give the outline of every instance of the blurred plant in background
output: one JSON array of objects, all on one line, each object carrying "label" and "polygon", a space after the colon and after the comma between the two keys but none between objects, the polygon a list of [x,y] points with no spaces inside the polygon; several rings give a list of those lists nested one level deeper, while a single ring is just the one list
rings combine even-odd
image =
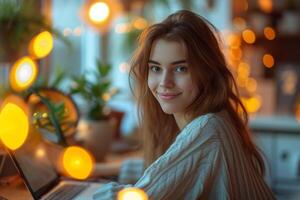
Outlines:
[{"label": "blurred plant in background", "polygon": [[40,13],[36,11],[37,5],[36,1],[30,0],[0,0],[0,61],[7,60],[12,61],[19,57],[26,49],[30,40],[41,31],[46,30],[53,34],[66,43],[68,42],[59,32],[52,28],[45,16]]},{"label": "blurred plant in background", "polygon": [[73,82],[70,90],[70,94],[75,95],[79,95],[86,101],[87,111],[87,118],[91,120],[99,120],[108,119],[109,110],[107,108],[107,103],[112,97],[118,93],[117,89],[111,87],[111,81],[109,76],[112,69],[112,66],[108,64],[104,64],[97,60],[96,65],[96,70],[92,74],[94,79],[88,78],[89,73],[84,73],[79,76],[75,76],[72,78]]}]

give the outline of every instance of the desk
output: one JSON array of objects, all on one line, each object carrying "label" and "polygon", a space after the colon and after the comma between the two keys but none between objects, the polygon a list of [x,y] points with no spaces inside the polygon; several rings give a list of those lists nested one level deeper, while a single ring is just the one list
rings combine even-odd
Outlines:
[{"label": "desk", "polygon": [[[142,152],[140,151],[133,151],[131,152],[119,154],[112,154],[112,153],[108,155],[104,163],[100,163],[96,164],[95,168],[96,170],[94,174],[96,176],[104,176],[117,175],[117,172],[122,162],[127,159],[132,158],[137,158],[142,156]],[[11,181],[9,185],[3,185],[5,186],[0,185],[0,196],[3,197],[7,198],[9,200],[32,200],[31,194],[29,192],[26,188],[26,187],[23,183],[20,177],[17,176],[13,181]],[[110,171],[110,167],[114,168]],[[100,170],[104,169],[104,171],[103,172]]]}]

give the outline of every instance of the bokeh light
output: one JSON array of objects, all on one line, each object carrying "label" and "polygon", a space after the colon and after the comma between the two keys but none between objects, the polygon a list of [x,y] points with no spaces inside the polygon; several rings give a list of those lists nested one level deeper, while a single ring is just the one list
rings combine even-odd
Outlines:
[{"label": "bokeh light", "polygon": [[235,34],[230,34],[227,39],[228,43],[228,44],[230,47],[231,48],[239,48],[241,44],[241,40],[239,35]]},{"label": "bokeh light", "polygon": [[242,102],[245,107],[247,111],[247,112],[252,113],[253,113],[257,112],[260,108],[262,103],[261,97],[257,95],[249,98],[242,97],[242,99],[241,97]]},{"label": "bokeh light", "polygon": [[32,39],[29,46],[29,52],[33,57],[40,58],[46,57],[51,51],[53,48],[53,37],[50,32],[46,31],[45,31],[43,32],[42,32]]},{"label": "bokeh light", "polygon": [[246,22],[244,18],[240,17],[235,17],[233,20],[233,22],[234,26],[238,28],[239,29],[244,29],[246,26]]},{"label": "bokeh light", "polygon": [[121,73],[128,73],[130,69],[130,65],[126,62],[122,62],[119,66],[119,69]]},{"label": "bokeh light", "polygon": [[22,58],[16,61],[16,62],[12,67],[10,73],[10,78],[9,76],[10,83],[10,87],[11,85],[12,89],[19,92],[25,90],[31,86],[36,79],[38,72],[37,66],[35,62],[29,57],[26,56]]},{"label": "bokeh light", "polygon": [[90,20],[96,23],[100,23],[106,21],[109,17],[110,13],[110,9],[107,3],[105,2],[97,2],[93,4],[92,4],[89,9],[88,15],[89,15]]},{"label": "bokeh light", "polygon": [[[26,104],[23,100],[16,96],[11,95],[7,97],[4,101],[1,106],[0,113],[0,138],[5,146],[11,150],[15,150],[22,146],[26,139],[28,135],[29,129],[29,120],[28,118],[29,114],[29,110]],[[16,124],[17,121],[17,126]]]},{"label": "bokeh light", "polygon": [[84,21],[92,28],[96,31],[102,34],[106,34],[109,30],[110,31],[113,24],[113,22],[117,17],[122,15],[122,5],[120,1],[116,0],[89,0],[91,1],[86,1],[81,8],[80,12],[79,14]]},{"label": "bokeh light", "polygon": [[41,147],[40,147],[36,150],[35,155],[35,156],[39,158],[43,158],[45,155],[46,154],[45,149],[44,149]]},{"label": "bokeh light", "polygon": [[63,164],[63,167],[70,176],[77,179],[86,179],[91,173],[94,167],[94,161],[90,153],[89,153],[84,149],[80,147],[75,146],[71,146],[66,149],[63,154],[62,160]]},{"label": "bokeh light", "polygon": [[237,76],[236,81],[238,86],[241,87],[246,87],[246,82],[247,84],[248,78],[247,77]]},{"label": "bokeh light", "polygon": [[148,200],[148,197],[146,193],[142,190],[138,188],[133,188],[133,187],[131,188],[126,188],[120,191],[117,196],[117,200]]},{"label": "bokeh light", "polygon": [[273,56],[270,54],[265,54],[263,57],[263,64],[268,68],[272,68],[273,67],[275,62]]},{"label": "bokeh light", "polygon": [[275,30],[273,28],[269,27],[265,27],[264,29],[264,33],[265,37],[269,40],[274,40],[276,36]]},{"label": "bokeh light", "polygon": [[272,0],[258,0],[258,2],[260,9],[266,13],[270,13],[272,11],[273,5]]},{"label": "bokeh light", "polygon": [[140,17],[136,19],[135,19],[133,23],[133,27],[137,29],[142,30],[146,28],[148,24],[146,20],[147,19],[145,19],[141,17]]},{"label": "bokeh light", "polygon": [[72,34],[72,30],[69,28],[65,28],[63,31],[63,35],[66,36],[70,36]]},{"label": "bokeh light", "polygon": [[245,42],[251,44],[252,44],[256,41],[256,37],[254,32],[252,30],[248,29],[247,29],[242,32],[242,36]]},{"label": "bokeh light", "polygon": [[237,72],[239,77],[245,78],[249,77],[250,73],[250,67],[247,63],[243,62],[241,62],[238,66]]},{"label": "bokeh light", "polygon": [[111,95],[109,93],[105,93],[102,95],[102,99],[105,101],[109,101],[111,99]]},{"label": "bokeh light", "polygon": [[239,61],[242,57],[242,53],[243,53],[241,49],[242,48],[232,48],[230,49],[229,50],[229,55],[230,59],[237,61]]},{"label": "bokeh light", "polygon": [[247,82],[246,83],[246,89],[250,92],[254,93],[257,89],[257,81],[253,78],[248,78]]}]

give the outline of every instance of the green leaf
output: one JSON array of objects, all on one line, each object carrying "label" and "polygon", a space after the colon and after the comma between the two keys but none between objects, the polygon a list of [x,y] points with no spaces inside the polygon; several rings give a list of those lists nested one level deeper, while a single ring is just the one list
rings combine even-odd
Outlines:
[{"label": "green leaf", "polygon": [[98,74],[99,74],[101,78],[105,77],[109,74],[111,70],[111,66],[108,64],[103,64],[99,61],[101,60],[97,60],[97,68]]},{"label": "green leaf", "polygon": [[53,79],[52,83],[49,84],[49,86],[54,88],[58,88],[62,81],[65,79],[66,75],[64,71],[63,72],[62,68],[57,68],[54,74],[55,74],[54,77],[54,81]]}]

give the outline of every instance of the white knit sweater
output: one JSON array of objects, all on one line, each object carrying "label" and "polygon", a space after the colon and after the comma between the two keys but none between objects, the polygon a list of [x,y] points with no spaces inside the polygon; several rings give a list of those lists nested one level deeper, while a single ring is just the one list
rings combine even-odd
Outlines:
[{"label": "white knit sweater", "polygon": [[[186,126],[177,137],[174,143],[170,146],[168,150],[146,169],[143,174],[133,186],[143,189],[148,195],[150,200],[180,200],[184,199],[188,200],[205,199],[217,200],[222,199],[257,200],[261,199],[265,200],[270,199],[275,199],[271,191],[264,181],[263,177],[255,170],[246,157],[246,152],[243,150],[241,140],[229,120],[226,112],[223,111],[219,113],[209,114],[200,116],[195,119]],[[100,188],[97,192],[99,197],[101,193],[106,193],[105,189]]]}]

